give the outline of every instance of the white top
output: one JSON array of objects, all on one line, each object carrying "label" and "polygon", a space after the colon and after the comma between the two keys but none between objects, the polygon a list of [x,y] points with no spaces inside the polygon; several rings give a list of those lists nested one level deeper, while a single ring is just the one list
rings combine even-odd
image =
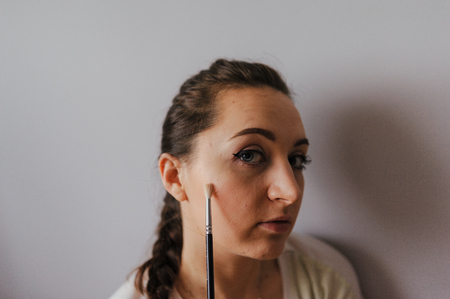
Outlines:
[{"label": "white top", "polygon": [[[307,236],[297,236],[294,238],[290,238],[287,243],[283,252],[278,259],[283,283],[283,299],[362,299],[361,293],[356,275],[351,265],[345,257],[329,245],[317,239]],[[146,299],[135,289],[133,278],[123,284],[109,299]],[[183,299],[175,289],[169,299]]]}]

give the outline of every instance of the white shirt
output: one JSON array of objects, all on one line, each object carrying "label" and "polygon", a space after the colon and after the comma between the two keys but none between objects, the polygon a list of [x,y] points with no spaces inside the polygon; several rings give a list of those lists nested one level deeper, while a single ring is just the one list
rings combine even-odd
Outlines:
[{"label": "white shirt", "polygon": [[[357,277],[351,265],[345,257],[336,250],[324,242],[309,236],[295,236],[295,238],[290,238],[286,244],[283,252],[278,259],[283,285],[283,299],[362,299]],[[109,299],[146,299],[135,289],[133,278],[123,284]],[[183,299],[175,289],[171,294],[170,299]]]}]

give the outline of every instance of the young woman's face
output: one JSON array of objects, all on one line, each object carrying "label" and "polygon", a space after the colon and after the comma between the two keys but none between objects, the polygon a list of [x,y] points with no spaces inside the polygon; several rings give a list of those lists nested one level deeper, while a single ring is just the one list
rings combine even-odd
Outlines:
[{"label": "young woman's face", "polygon": [[286,240],[294,225],[300,208],[304,187],[303,169],[307,158],[308,143],[299,113],[288,96],[269,87],[245,88],[227,90],[218,97],[217,107],[219,112],[218,120],[213,127],[199,134],[195,142],[194,155],[182,173],[182,180],[188,200],[182,203],[184,229],[196,230],[204,236],[205,230],[205,198],[203,188],[205,184],[211,183],[215,186],[212,198],[212,218],[215,252],[225,251],[258,259],[273,259],[281,254]]}]

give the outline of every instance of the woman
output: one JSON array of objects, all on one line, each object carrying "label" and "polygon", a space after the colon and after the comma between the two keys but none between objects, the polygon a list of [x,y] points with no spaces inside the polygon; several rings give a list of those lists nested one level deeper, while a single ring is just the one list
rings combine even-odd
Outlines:
[{"label": "woman", "polygon": [[[291,99],[289,89],[276,71],[262,64],[219,59],[211,67],[188,79],[181,87],[164,121],[159,168],[163,184],[167,192],[158,230],[158,239],[154,244],[152,258],[139,267],[134,275],[134,282],[128,281],[111,298],[115,299],[124,298],[206,298],[205,215],[205,197],[203,189],[206,184],[213,184],[212,209],[214,244],[215,298],[360,298],[355,276],[347,262],[337,253],[318,241],[305,239],[295,246],[286,243],[295,223],[301,204],[304,187],[303,169],[310,161],[307,154],[309,144],[300,116]],[[341,265],[341,271],[329,266],[333,263]]]}]

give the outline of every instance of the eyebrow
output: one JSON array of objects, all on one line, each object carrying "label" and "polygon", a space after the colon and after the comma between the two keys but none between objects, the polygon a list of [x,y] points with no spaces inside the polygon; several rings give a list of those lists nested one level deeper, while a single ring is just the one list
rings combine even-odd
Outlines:
[{"label": "eyebrow", "polygon": [[[275,141],[276,139],[275,135],[272,131],[260,128],[247,128],[239,132],[232,137],[231,136],[230,140],[237,137],[245,135],[254,134],[262,135],[264,137],[272,141]],[[302,145],[309,145],[309,140],[306,138],[302,138],[304,139],[300,139],[295,142],[294,147],[296,147]]]},{"label": "eyebrow", "polygon": [[299,139],[299,140],[295,142],[294,147],[296,147],[302,145],[309,145],[309,140],[306,138],[302,138],[304,139]]},{"label": "eyebrow", "polygon": [[256,134],[261,135],[268,139],[272,141],[274,141],[276,140],[275,135],[273,132],[265,129],[259,128],[248,128],[241,131],[236,134],[231,138],[229,139],[232,139],[240,136],[252,134]]}]

